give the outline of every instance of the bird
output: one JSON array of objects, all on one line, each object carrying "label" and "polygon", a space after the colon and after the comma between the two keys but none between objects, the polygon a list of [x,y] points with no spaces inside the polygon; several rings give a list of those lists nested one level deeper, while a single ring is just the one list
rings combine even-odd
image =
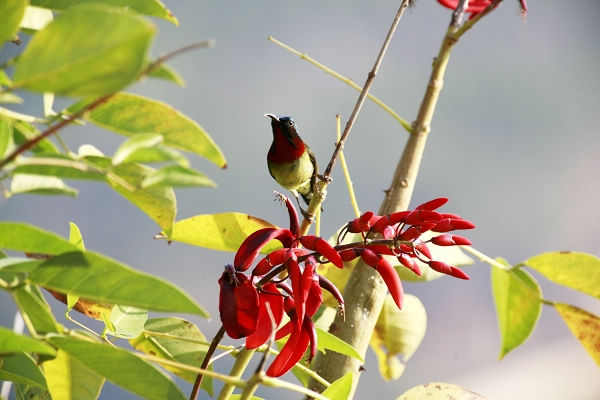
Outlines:
[{"label": "bird", "polygon": [[292,117],[286,116],[277,116],[273,114],[264,114],[270,118],[273,136],[273,140],[267,155],[267,163],[270,174],[278,184],[288,190],[294,195],[303,214],[306,218],[306,213],[300,205],[299,196],[303,198],[304,202],[308,205],[312,199],[316,178],[318,174],[318,168],[315,155],[299,136],[296,123]]}]

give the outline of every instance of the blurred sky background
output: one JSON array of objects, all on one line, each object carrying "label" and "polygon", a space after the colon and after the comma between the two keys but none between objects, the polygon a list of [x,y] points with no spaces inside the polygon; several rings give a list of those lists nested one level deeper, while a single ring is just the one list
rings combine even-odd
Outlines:
[{"label": "blurred sky background", "polygon": [[[492,257],[501,256],[514,264],[545,251],[570,250],[600,254],[598,206],[600,202],[599,68],[600,4],[597,0],[571,2],[530,0],[526,23],[519,16],[517,1],[506,1],[465,36],[453,50],[411,206],[443,195],[451,200],[442,210],[459,214],[478,225],[468,236],[477,248]],[[155,20],[159,30],[152,56],[158,56],[195,41],[211,38],[217,40],[214,48],[187,53],[171,61],[187,82],[186,88],[150,79],[129,90],[166,102],[199,122],[223,149],[230,168],[223,171],[201,158],[191,157],[192,163],[218,183],[218,189],[177,189],[178,219],[205,213],[242,211],[286,226],[287,212],[273,200],[272,190],[280,190],[266,170],[266,154],[272,138],[266,112],[295,117],[303,140],[308,141],[323,169],[333,152],[336,113],[340,113],[345,124],[359,92],[266,40],[270,34],[363,85],[400,2],[339,0],[308,2],[258,0],[250,2],[164,1],[181,23],[179,27]],[[480,262],[466,269],[471,281],[446,278],[423,284],[404,283],[406,292],[419,295],[428,312],[428,331],[401,379],[384,385],[374,356],[369,353],[355,399],[371,398],[376,387],[378,399],[393,399],[414,385],[436,381],[454,383],[494,399],[600,399],[600,371],[552,308],[545,307],[534,335],[523,345],[498,362],[500,340],[490,286],[490,267]],[[151,239],[160,229],[151,219],[103,184],[71,181],[80,191],[78,198],[27,196],[0,199],[0,220],[26,221],[68,237],[69,220],[80,226],[87,247],[177,283],[211,311],[213,320],[192,319],[209,337],[219,328],[217,279],[233,255]],[[409,121],[414,120],[451,11],[430,0],[421,0],[404,15],[371,91]],[[378,209],[408,135],[390,116],[371,102],[366,103],[344,149],[362,211]],[[353,217],[339,163],[324,207],[322,230],[325,237]],[[90,126],[68,128],[62,136],[75,148],[89,142],[110,155],[125,138]],[[560,287],[535,274],[548,300],[568,302],[600,315],[599,301]],[[0,295],[0,324],[10,327],[16,307],[4,291]],[[41,115],[41,104],[37,96],[26,96],[26,105],[13,109]],[[115,387],[106,387],[101,399],[134,398]],[[269,399],[299,398],[286,392],[258,391],[258,395]],[[9,43],[2,50],[1,60],[14,51]],[[57,315],[64,311],[62,304],[51,302]],[[56,109],[70,104],[59,99]]]}]

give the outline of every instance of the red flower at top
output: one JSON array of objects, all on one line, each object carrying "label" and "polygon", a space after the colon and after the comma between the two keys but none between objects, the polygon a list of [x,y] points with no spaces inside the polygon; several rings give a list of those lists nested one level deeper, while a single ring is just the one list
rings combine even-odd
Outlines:
[{"label": "red flower at top", "polygon": [[[469,0],[468,5],[465,11],[466,12],[471,14],[471,18],[482,11],[487,7],[494,1],[490,0]],[[458,6],[459,0],[438,0],[437,2],[446,7],[454,10]],[[524,16],[527,12],[527,7],[526,0],[518,0],[521,8],[521,12]]]}]

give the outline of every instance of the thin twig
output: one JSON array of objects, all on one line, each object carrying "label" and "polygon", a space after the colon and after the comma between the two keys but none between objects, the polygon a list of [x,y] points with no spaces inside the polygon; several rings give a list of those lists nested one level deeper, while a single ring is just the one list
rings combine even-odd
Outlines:
[{"label": "thin twig", "polygon": [[[222,339],[225,332],[225,328],[223,324],[215,335],[204,358],[200,368],[204,370],[208,367],[211,358],[218,345]],[[192,391],[190,394],[190,400],[195,400],[197,397],[205,374],[199,373],[196,378]]]},{"label": "thin twig", "polygon": [[[322,179],[318,181],[316,191],[317,195],[313,197],[306,213],[313,215],[320,206],[326,192],[326,188],[330,180],[332,170],[338,157],[362,107],[374,80],[400,20],[410,2],[409,0],[403,0],[396,14],[380,50],[373,67],[368,76],[351,114],[347,122],[341,137],[336,146]],[[302,223],[300,230],[301,234],[306,234],[310,228],[311,222],[309,219],[305,218]]]}]

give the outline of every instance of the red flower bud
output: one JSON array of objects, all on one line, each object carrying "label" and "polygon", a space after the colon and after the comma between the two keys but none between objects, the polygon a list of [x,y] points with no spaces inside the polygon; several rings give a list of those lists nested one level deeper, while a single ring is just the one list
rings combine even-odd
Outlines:
[{"label": "red flower bud", "polygon": [[351,249],[347,249],[339,251],[338,253],[343,262],[347,262],[351,261],[360,256],[362,249],[354,248],[349,248]]},{"label": "red flower bud", "polygon": [[416,261],[411,257],[406,254],[402,253],[402,254],[398,255],[397,258],[401,264],[409,269],[415,273],[416,275],[421,276],[421,272],[419,267]]},{"label": "red flower bud", "polygon": [[434,210],[440,207],[445,204],[448,200],[447,198],[438,198],[431,200],[420,205],[415,208],[415,210]]},{"label": "red flower bud", "polygon": [[298,248],[293,248],[291,249],[286,248],[282,248],[274,251],[270,253],[265,257],[258,262],[252,272],[252,276],[261,276],[266,274],[275,266],[283,264],[286,260],[285,256],[290,249],[297,258],[298,257],[309,253],[308,251]]},{"label": "red flower bud", "polygon": [[447,234],[443,234],[432,238],[430,241],[435,244],[439,246],[467,245],[470,245],[471,243],[469,240],[461,236]]},{"label": "red flower bud", "polygon": [[457,268],[443,262],[437,261],[430,261],[428,264],[431,268],[438,272],[453,276],[454,277],[467,280],[470,279],[467,274],[466,274],[461,270]]},{"label": "red flower bud", "polygon": [[317,236],[310,235],[308,236],[303,236],[299,238],[300,243],[306,248],[317,252],[323,256],[328,260],[339,268],[343,268],[343,263],[341,258],[337,251],[324,239]]}]

